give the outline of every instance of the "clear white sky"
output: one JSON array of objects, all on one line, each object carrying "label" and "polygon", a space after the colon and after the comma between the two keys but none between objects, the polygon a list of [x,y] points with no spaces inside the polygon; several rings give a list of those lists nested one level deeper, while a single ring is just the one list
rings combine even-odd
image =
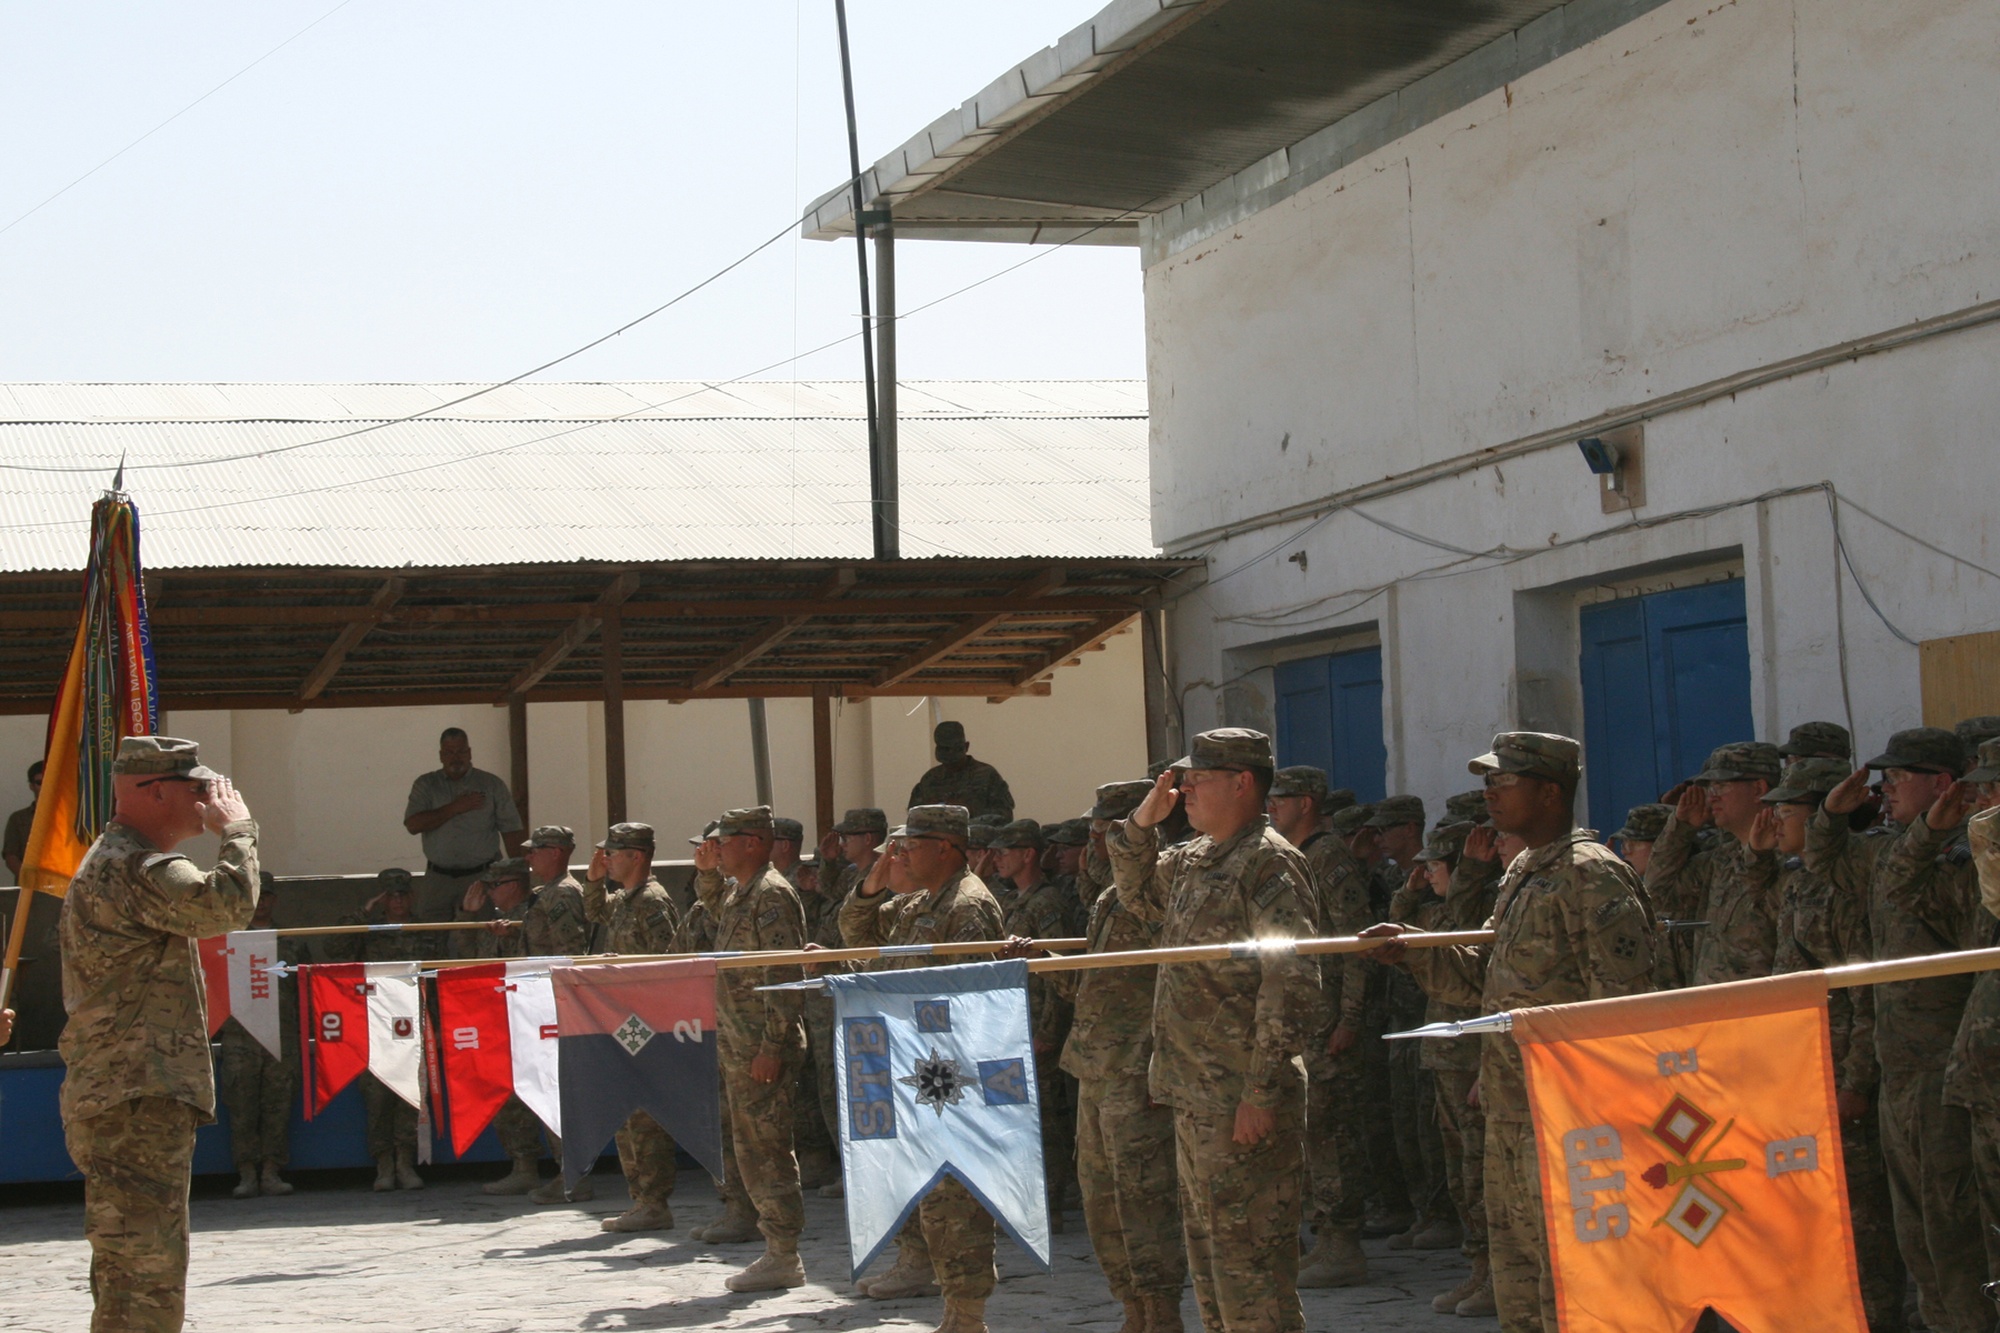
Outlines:
[{"label": "clear white sky", "polygon": [[[505,378],[640,314],[769,236],[848,172],[831,0],[561,0],[191,0],[8,0],[0,15],[0,228],[331,10],[317,26],[0,237],[0,380],[480,380]],[[908,322],[899,345],[904,378],[1142,376],[1141,277],[1134,249],[1078,246],[1062,250]],[[701,296],[552,374],[567,379],[722,378],[740,375],[851,330],[857,309],[853,245],[787,239]],[[850,13],[864,165],[1098,9],[1099,0],[851,0]],[[1018,246],[907,242],[898,248],[905,309],[1044,250]],[[852,343],[799,364],[797,378],[857,378],[859,351]]]}]

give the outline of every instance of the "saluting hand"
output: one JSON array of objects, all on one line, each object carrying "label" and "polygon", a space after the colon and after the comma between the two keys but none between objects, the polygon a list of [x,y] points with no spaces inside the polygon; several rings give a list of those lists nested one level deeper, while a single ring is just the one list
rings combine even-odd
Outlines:
[{"label": "saluting hand", "polygon": [[1497,842],[1498,830],[1490,825],[1482,824],[1474,827],[1467,835],[1462,854],[1465,858],[1484,863],[1491,863],[1498,859]]},{"label": "saluting hand", "polygon": [[598,881],[603,880],[606,876],[608,868],[608,859],[604,850],[600,848],[594,851],[587,868],[586,877],[591,880]]},{"label": "saluting hand", "polygon": [[1926,822],[1931,829],[1939,831],[1955,828],[1966,820],[1978,795],[1976,786],[1960,780],[1952,783],[1938,798],[1926,814]]},{"label": "saluting hand", "polygon": [[1162,772],[1155,780],[1153,788],[1131,816],[1131,823],[1142,829],[1155,827],[1167,818],[1180,800],[1181,794],[1177,788],[1178,770],[1169,769]]},{"label": "saluting hand", "polygon": [[470,912],[480,911],[486,908],[488,901],[487,884],[483,881],[476,880],[468,885],[461,904],[463,910]]},{"label": "saluting hand", "polygon": [[1822,808],[1831,814],[1847,814],[1861,807],[1867,801],[1870,770],[1862,767],[1851,774],[1827,794],[1822,803]]},{"label": "saluting hand", "polygon": [[227,824],[248,819],[250,814],[247,804],[226,776],[209,779],[208,795],[196,805],[208,832],[220,834]]},{"label": "saluting hand", "polygon": [[1699,782],[1691,782],[1686,784],[1676,803],[1675,819],[1684,826],[1693,829],[1705,827],[1711,818],[1706,789]]},{"label": "saluting hand", "polygon": [[1778,845],[1778,816],[1774,806],[1766,805],[1756,815],[1751,828],[1748,841],[1750,847],[1757,852],[1774,851]]},{"label": "saluting hand", "polygon": [[693,861],[697,871],[711,871],[716,869],[720,862],[720,848],[718,839],[710,838],[705,840],[694,849]]}]

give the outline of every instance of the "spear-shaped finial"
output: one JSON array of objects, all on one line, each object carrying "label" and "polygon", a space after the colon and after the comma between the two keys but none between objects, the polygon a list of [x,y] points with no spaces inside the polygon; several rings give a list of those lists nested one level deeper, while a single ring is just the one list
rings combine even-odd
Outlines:
[{"label": "spear-shaped finial", "polygon": [[120,494],[123,490],[123,474],[127,455],[121,451],[121,459],[115,473],[111,489],[114,494]]}]

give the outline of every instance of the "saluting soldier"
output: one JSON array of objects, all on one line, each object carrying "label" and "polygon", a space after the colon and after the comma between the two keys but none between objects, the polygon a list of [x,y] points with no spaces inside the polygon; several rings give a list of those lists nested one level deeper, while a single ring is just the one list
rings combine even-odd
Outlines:
[{"label": "saluting soldier", "polygon": [[[847,948],[991,940],[997,943],[1003,936],[999,904],[965,865],[969,818],[963,806],[935,805],[910,807],[904,824],[890,834],[889,855],[879,860],[841,909],[843,941]],[[881,1298],[927,1291],[934,1273],[945,1300],[945,1316],[935,1333],[985,1333],[984,1308],[997,1280],[993,1260],[993,1219],[956,1178],[945,1177],[921,1200],[915,1222],[898,1236],[898,1259],[889,1274],[857,1287],[864,1295]],[[919,955],[879,959],[869,970],[887,970],[930,965],[933,960]],[[980,961],[987,955],[958,955],[938,962]]]},{"label": "saluting soldier", "polygon": [[[799,992],[758,989],[800,979],[802,970],[795,965],[735,970],[717,974],[717,1015],[723,1091],[726,1214],[718,1225],[696,1236],[717,1243],[731,1239],[731,1222],[747,1216],[765,1240],[765,1254],[725,1282],[731,1291],[750,1292],[796,1287],[806,1282],[797,1246],[804,1218],[793,1136],[793,1092],[806,1045]],[[718,822],[714,837],[696,849],[694,889],[715,922],[717,950],[727,952],[797,951],[806,943],[804,915],[795,889],[769,861],[775,824],[768,806],[728,810]]]},{"label": "saluting soldier", "polygon": [[[644,955],[671,953],[681,924],[671,896],[650,871],[656,842],[652,825],[627,821],[612,826],[592,857],[582,893],[587,916],[601,927],[609,953]],[[620,1232],[672,1229],[671,1200],[677,1177],[676,1149],[672,1137],[647,1112],[635,1111],[615,1136],[619,1158],[633,1204],[631,1210],[601,1222],[601,1230]]]},{"label": "saluting soldier", "polygon": [[[196,743],[158,735],[124,738],[113,761],[114,814],[72,877],[61,907],[62,985],[68,1020],[59,1044],[66,1071],[59,1098],[68,1151],[85,1178],[85,1235],[91,1247],[92,1333],[172,1333],[183,1326],[189,1245],[189,1187],[197,1127],[213,1119],[215,1101],[204,987],[195,940],[244,928],[260,898],[256,827],[247,805],[224,776],[200,765]],[[216,867],[205,874],[174,848],[205,830],[221,837]]]},{"label": "saluting soldier", "polygon": [[[1306,1081],[1302,1055],[1317,1012],[1319,976],[1311,958],[1273,949],[1248,957],[1164,968],[1156,986],[1150,1088],[1154,1100],[1173,1107],[1185,1243],[1205,1329],[1299,1331],[1304,1321],[1297,1291]],[[1160,947],[1296,938],[1311,934],[1311,878],[1302,855],[1271,827],[1265,809],[1274,774],[1270,737],[1248,729],[1224,728],[1195,736],[1190,753],[1161,775],[1139,808],[1107,838],[1119,901],[1143,921],[1160,927]],[[1157,829],[1178,804],[1199,836],[1163,851]]]},{"label": "saluting soldier", "polygon": [[[1644,881],[1656,909],[1670,919],[1707,922],[1698,932],[1677,937],[1676,949],[1683,985],[1706,985],[1770,976],[1777,947],[1776,935],[1778,862],[1773,851],[1755,846],[1749,835],[1765,808],[1763,797],[1780,780],[1781,758],[1778,747],[1764,742],[1739,742],[1716,748],[1703,769],[1682,791],[1674,811],[1654,843]],[[1714,845],[1698,850],[1696,833],[1713,826],[1719,835]]]},{"label": "saluting soldier", "polygon": [[[877,808],[850,808],[831,831],[836,840],[840,871],[829,883],[823,878],[817,915],[808,912],[809,942],[824,948],[841,948],[840,908],[857,889],[879,857],[878,846],[886,840],[888,825],[885,813]],[[839,1198],[844,1196],[838,1153],[839,1118],[833,1036],[834,1022],[832,996],[817,991],[807,993],[802,1011],[812,1052],[817,1109],[834,1150],[833,1179],[818,1188],[822,1197]]]}]

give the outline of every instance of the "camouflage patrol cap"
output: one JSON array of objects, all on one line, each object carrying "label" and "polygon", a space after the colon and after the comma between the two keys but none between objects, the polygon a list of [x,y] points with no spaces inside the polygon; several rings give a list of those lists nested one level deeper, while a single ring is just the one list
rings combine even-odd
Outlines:
[{"label": "camouflage patrol cap", "polygon": [[1476,825],[1468,820],[1442,824],[1430,834],[1423,849],[1414,858],[1417,862],[1449,861],[1461,855],[1467,836]]},{"label": "camouflage patrol cap", "polygon": [[717,831],[720,825],[720,820],[711,820],[704,827],[701,833],[687,839],[690,845],[698,846],[705,842],[718,836]]},{"label": "camouflage patrol cap", "polygon": [[963,846],[968,840],[969,812],[962,805],[935,804],[914,806],[908,809],[905,822],[896,835],[914,838],[946,838]]},{"label": "camouflage patrol cap", "polygon": [[1574,739],[1557,734],[1517,731],[1495,734],[1490,751],[1469,761],[1469,772],[1483,776],[1490,773],[1519,773],[1573,786],[1580,773],[1580,746]]},{"label": "camouflage patrol cap", "polygon": [[1611,837],[1630,842],[1655,842],[1663,831],[1668,818],[1674,814],[1675,806],[1657,803],[1647,803],[1632,807],[1628,812],[1623,826],[1613,833]]},{"label": "camouflage patrol cap", "polygon": [[1155,761],[1148,764],[1147,775],[1149,780],[1156,780],[1161,774],[1176,766],[1172,761]]},{"label": "camouflage patrol cap", "polygon": [[596,844],[599,849],[604,851],[633,850],[652,851],[656,845],[655,831],[651,825],[635,822],[622,822],[611,826],[605,839]]},{"label": "camouflage patrol cap", "polygon": [[1096,802],[1089,813],[1092,819],[1123,819],[1129,817],[1152,790],[1153,782],[1146,780],[1132,780],[1103,784],[1095,789]]},{"label": "camouflage patrol cap", "polygon": [[1376,809],[1372,804],[1357,804],[1337,811],[1330,817],[1331,829],[1344,836],[1350,835],[1365,826]]},{"label": "camouflage patrol cap", "polygon": [[1086,817],[1062,821],[1058,826],[1055,833],[1046,840],[1052,844],[1060,846],[1083,846],[1088,844],[1090,833],[1090,819]]},{"label": "camouflage patrol cap", "polygon": [[1456,794],[1447,799],[1441,824],[1465,822],[1476,824],[1484,821],[1488,815],[1483,788]]},{"label": "camouflage patrol cap", "polygon": [[180,777],[194,780],[211,780],[223,776],[199,764],[198,742],[168,737],[147,735],[125,737],[120,743],[112,767],[113,775],[126,776]]},{"label": "camouflage patrol cap", "polygon": [[882,809],[870,807],[848,809],[841,821],[833,826],[832,832],[842,835],[871,833],[879,835],[886,833],[888,826],[886,815]]},{"label": "camouflage patrol cap", "polygon": [[1782,763],[1777,746],[1764,742],[1737,742],[1718,747],[1711,752],[1702,771],[1695,775],[1694,780],[1706,782],[1762,779],[1775,784],[1779,780]]},{"label": "camouflage patrol cap", "polygon": [[559,847],[567,850],[575,847],[575,836],[573,830],[567,826],[546,825],[536,827],[530,835],[524,847],[528,849],[536,849],[548,847]]},{"label": "camouflage patrol cap", "polygon": [[412,873],[408,870],[400,867],[391,867],[379,871],[376,877],[383,893],[414,893]]},{"label": "camouflage patrol cap", "polygon": [[1366,821],[1368,827],[1386,828],[1409,823],[1424,824],[1426,816],[1422,799],[1414,795],[1398,794],[1387,798],[1375,804],[1373,812]]},{"label": "camouflage patrol cap", "polygon": [[1830,721],[1808,721],[1792,728],[1785,742],[1777,748],[1780,756],[1793,759],[1820,758],[1851,760],[1853,749],[1850,733],[1844,726]]},{"label": "camouflage patrol cap", "polygon": [[1277,769],[1268,795],[1273,798],[1312,797],[1324,802],[1329,790],[1327,776],[1324,770],[1313,766],[1296,765]]},{"label": "camouflage patrol cap", "polygon": [[1181,770],[1231,770],[1274,769],[1271,739],[1263,733],[1245,728],[1221,728],[1198,734],[1193,741],[1189,753],[1170,766]]},{"label": "camouflage patrol cap", "polygon": [[1958,776],[1968,767],[1969,756],[1964,742],[1954,732],[1932,727],[1919,727],[1896,732],[1891,736],[1884,752],[1868,761],[1866,767],[1873,769],[1899,768]]},{"label": "camouflage patrol cap", "polygon": [[774,822],[770,806],[761,805],[756,807],[729,809],[718,820],[716,836],[721,837],[749,834],[769,837],[773,835]]},{"label": "camouflage patrol cap", "polygon": [[1062,826],[1060,822],[1044,822],[1039,824],[1043,845],[1046,846],[1054,842],[1056,836]]},{"label": "camouflage patrol cap", "polygon": [[1816,804],[1850,775],[1850,771],[1844,758],[1802,758],[1787,769],[1781,783],[1763,796],[1762,801],[1772,804]]},{"label": "camouflage patrol cap", "polygon": [[992,840],[999,830],[996,826],[975,820],[969,823],[967,838],[969,849],[986,849],[991,847]]},{"label": "camouflage patrol cap", "polygon": [[1983,742],[2000,736],[2000,716],[1983,715],[1963,719],[1956,723],[1953,730],[1964,744],[1969,754],[1974,753]]},{"label": "camouflage patrol cap", "polygon": [[804,843],[804,829],[801,821],[787,817],[774,817],[772,821],[773,837],[777,840],[785,840]]},{"label": "camouflage patrol cap", "polygon": [[527,882],[531,880],[530,867],[524,858],[511,857],[499,859],[490,864],[479,878],[490,885],[517,880]]},{"label": "camouflage patrol cap", "polygon": [[1351,788],[1337,788],[1329,790],[1320,807],[1321,814],[1330,814],[1347,809],[1357,804],[1357,796]]},{"label": "camouflage patrol cap", "polygon": [[1978,747],[1976,766],[1963,775],[1963,780],[1969,782],[1986,783],[2000,781],[2000,737],[1982,741]]},{"label": "camouflage patrol cap", "polygon": [[993,850],[1007,850],[1023,848],[1041,848],[1046,842],[1041,825],[1036,821],[1029,819],[1020,819],[1007,824],[993,833],[988,844]]}]

